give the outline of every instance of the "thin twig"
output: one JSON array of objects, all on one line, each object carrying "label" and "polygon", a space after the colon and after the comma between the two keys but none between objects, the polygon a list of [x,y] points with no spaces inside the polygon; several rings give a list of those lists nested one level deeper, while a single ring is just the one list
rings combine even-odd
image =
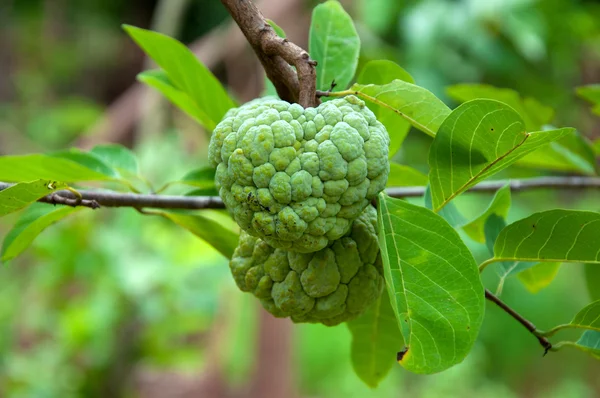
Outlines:
[{"label": "thin twig", "polygon": [[[263,66],[268,77],[273,83],[280,98],[289,102],[298,103],[304,107],[315,107],[321,102],[316,95],[316,61],[312,60],[305,50],[284,38],[279,37],[252,1],[248,0],[220,0],[224,5],[247,39]],[[295,67],[296,71],[291,67]]]},{"label": "thin twig", "polygon": [[[106,207],[160,208],[165,209],[219,209],[225,207],[220,197],[200,196],[184,196],[145,194],[123,193],[111,191],[87,190],[77,190],[81,195],[81,206],[96,208],[99,206]],[[508,184],[513,192],[540,189],[600,189],[600,177],[541,177],[531,179],[510,181],[504,180],[482,182],[466,192],[492,193]],[[77,197],[71,191],[58,191],[39,200],[46,203],[76,206]],[[424,195],[425,187],[421,186],[387,188],[386,192],[389,196],[398,198],[419,197]],[[0,191],[14,185],[9,183],[0,182]]]},{"label": "thin twig", "polygon": [[544,337],[539,335],[537,329],[534,324],[519,314],[487,289],[485,289],[485,298],[490,301],[494,303],[517,321],[536,337],[540,344],[544,349],[544,355],[546,355],[548,351],[552,349],[552,345],[549,340]]}]

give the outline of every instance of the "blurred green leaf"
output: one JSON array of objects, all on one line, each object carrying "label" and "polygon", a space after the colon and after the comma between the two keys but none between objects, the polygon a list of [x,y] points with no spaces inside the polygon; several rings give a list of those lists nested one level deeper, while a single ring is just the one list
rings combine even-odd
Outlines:
[{"label": "blurred green leaf", "polygon": [[185,192],[185,196],[219,196],[219,194],[217,190],[216,191],[216,187],[212,186],[212,187],[203,188],[199,189],[195,189],[186,193]]},{"label": "blurred green leaf", "polygon": [[518,278],[527,289],[530,292],[535,294],[547,286],[555,279],[560,267],[560,263],[554,262],[542,262],[536,264],[517,274]]},{"label": "blurred green leaf", "polygon": [[[145,52],[166,72],[168,79],[174,87],[188,95],[194,102],[196,106],[202,113],[201,122],[207,129],[212,131],[221,120],[227,111],[236,106],[218,80],[196,57],[187,47],[178,41],[165,35],[127,25],[124,25],[124,29]],[[168,97],[178,106],[183,105],[183,110],[189,113],[191,109],[190,104],[180,96],[174,96],[175,91],[167,88],[167,84],[163,81],[161,85],[155,75],[152,83],[164,89],[169,93]],[[193,114],[198,118],[201,114],[197,113]]]},{"label": "blurred green leaf", "polygon": [[188,185],[200,188],[214,188],[215,186],[214,182],[215,178],[216,169],[209,166],[193,170],[188,173],[178,182]]},{"label": "blurred green leaf", "polygon": [[600,300],[600,267],[594,264],[585,264],[584,268],[586,283],[588,290],[588,292],[592,300]]},{"label": "blurred green leaf", "polygon": [[[466,224],[468,221],[456,207],[453,203],[449,203],[449,205],[440,210],[438,213],[443,218],[454,228],[458,228]],[[427,184],[424,195],[424,205],[427,209],[432,210],[432,203],[430,186]]]},{"label": "blurred green leaf", "polygon": [[595,155],[600,156],[600,139],[597,139],[592,145]]},{"label": "blurred green leaf", "polygon": [[378,198],[378,232],[386,282],[398,323],[407,347],[399,354],[399,363],[408,370],[417,373],[437,373],[463,361],[473,346],[482,322],[484,311],[484,291],[475,261],[455,230],[440,216],[422,207],[416,206],[402,200],[391,198],[381,192]]},{"label": "blurred green leaf", "polygon": [[335,0],[329,0],[316,6],[313,11],[309,35],[309,52],[312,58],[318,62],[316,69],[317,75],[317,90],[329,90],[332,82],[336,83],[335,91],[343,90],[349,85],[356,71],[360,49],[360,40],[351,17],[345,11],[339,2]]},{"label": "blurred green leaf", "polygon": [[507,167],[519,159],[543,145],[572,133],[572,128],[527,133],[521,118],[514,110],[505,104],[494,100],[476,99],[465,103],[458,107],[444,120],[432,144],[429,155],[430,179],[434,211],[438,211],[455,197],[480,181]]},{"label": "blurred green leaf", "polygon": [[388,108],[406,120],[415,128],[433,137],[436,133],[442,123],[451,111],[445,104],[429,91],[419,86],[397,79],[390,83],[382,85],[368,84],[369,85],[355,84],[349,89],[354,94],[372,103]]},{"label": "blurred green leaf", "polygon": [[98,145],[91,149],[90,152],[100,158],[108,165],[118,171],[125,171],[134,175],[139,174],[139,168],[136,156],[127,148],[121,145],[115,144],[104,144],[102,145]]},{"label": "blurred green leaf", "polygon": [[586,306],[576,314],[569,324],[561,326],[560,329],[568,327],[575,328],[580,328],[598,331],[600,331],[600,300],[591,303]]},{"label": "blurred green leaf", "polygon": [[0,261],[8,261],[16,257],[23,252],[44,229],[73,213],[84,209],[84,207],[60,207],[56,208],[50,205],[42,203],[34,203],[25,210],[11,230],[7,234],[4,239],[0,253]]},{"label": "blurred green leaf", "polygon": [[267,23],[272,27],[277,35],[282,38],[286,38],[286,35],[284,30],[273,21],[270,19],[266,19]]},{"label": "blurred green leaf", "polygon": [[576,342],[565,341],[557,343],[553,345],[554,350],[557,350],[565,346],[569,346],[578,349],[591,355],[597,359],[600,359],[600,332],[595,330],[587,330],[581,335],[580,339]]},{"label": "blurred green leaf", "polygon": [[593,85],[581,86],[576,88],[576,92],[580,97],[585,99],[593,105],[592,111],[600,116],[600,84],[591,84]]},{"label": "blurred green leaf", "polygon": [[513,260],[526,261],[565,262],[584,262],[600,264],[600,213],[585,211],[555,209],[537,213],[508,225],[499,235],[494,247],[495,258],[491,261],[509,261]]},{"label": "blurred green leaf", "polygon": [[[108,180],[116,178],[115,173],[98,159],[94,156],[80,152],[71,151],[48,155],[38,154],[11,156],[0,156],[0,180],[9,182],[26,181],[37,179],[59,180],[69,182],[104,180]],[[78,156],[74,156],[76,152]]]},{"label": "blurred green leaf", "polygon": [[239,234],[232,229],[228,228],[231,223],[222,223],[226,216],[218,216],[219,213],[210,212],[204,209],[200,214],[190,214],[170,212],[155,212],[149,213],[162,216],[174,222],[210,244],[228,259],[231,258],[239,240]]},{"label": "blurred green leaf", "polygon": [[67,188],[67,184],[66,183],[40,179],[35,181],[29,182],[18,183],[5,189],[0,191],[0,217],[5,215],[22,209],[37,201],[39,199],[53,192]]},{"label": "blurred green leaf", "polygon": [[394,312],[387,292],[383,292],[377,301],[368,308],[366,312],[356,319],[346,323],[352,335],[351,358],[354,371],[364,382],[372,388],[376,388],[379,383],[389,372],[395,362],[396,352],[401,349],[403,343]]},{"label": "blurred green leaf", "polygon": [[417,186],[423,186],[427,185],[428,181],[427,175],[426,175],[415,169],[409,166],[397,164],[398,163],[390,163],[390,171],[387,184],[387,187]]},{"label": "blurred green leaf", "polygon": [[[410,74],[394,62],[386,60],[375,60],[367,63],[362,69],[357,81],[360,84],[377,84],[381,85],[389,83],[396,79],[410,83],[414,83],[414,80]],[[390,137],[389,154],[390,159],[395,155],[400,148],[411,126],[409,122],[392,110],[383,106],[368,101],[367,105],[375,114],[377,118],[386,128]]]},{"label": "blurred green leaf", "polygon": [[477,242],[482,243],[486,242],[484,231],[484,226],[488,218],[493,214],[497,215],[505,219],[507,217],[511,204],[511,193],[510,186],[507,184],[496,192],[488,208],[479,216],[469,223],[463,226],[463,229],[467,235]]}]

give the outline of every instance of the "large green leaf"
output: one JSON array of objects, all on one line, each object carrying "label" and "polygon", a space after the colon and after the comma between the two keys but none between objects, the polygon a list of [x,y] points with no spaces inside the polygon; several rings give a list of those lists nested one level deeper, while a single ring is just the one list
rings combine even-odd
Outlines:
[{"label": "large green leaf", "polygon": [[378,233],[384,267],[386,283],[396,317],[406,345],[399,355],[399,363],[408,370],[418,373],[435,373],[446,369],[462,361],[470,351],[478,334],[484,314],[484,291],[475,262],[470,252],[454,229],[440,216],[422,207],[416,206],[402,200],[391,198],[381,192],[378,198]]},{"label": "large green leaf", "polygon": [[345,89],[349,84],[354,76],[357,67],[360,48],[360,40],[351,17],[346,13],[340,3],[335,0],[329,0],[316,6],[313,11],[309,35],[309,52],[312,58],[318,62],[316,69],[318,90],[328,90],[334,80],[338,89]]},{"label": "large green leaf", "polygon": [[428,177],[424,174],[417,170],[409,166],[397,164],[398,163],[390,163],[390,171],[387,184],[388,187],[417,186],[423,186],[427,185],[428,181]]},{"label": "large green leaf", "polygon": [[[163,34],[125,25],[124,29],[136,42],[166,73],[173,86],[189,95],[204,115],[201,120],[203,124],[208,130],[212,130],[230,108],[235,107],[234,103],[218,80],[196,57],[188,48],[178,41]],[[186,102],[184,110],[188,112],[189,108]],[[176,105],[181,104],[175,101]]]},{"label": "large green leaf", "polygon": [[496,100],[478,99],[464,103],[453,111],[442,123],[431,147],[429,156],[430,174],[429,172],[434,210],[437,211],[455,197],[483,179],[507,167],[519,159],[543,145],[572,133],[572,128],[527,133],[521,118],[512,108]]},{"label": "large green leaf", "polygon": [[600,300],[600,267],[594,264],[585,264],[584,268],[587,288],[588,288],[588,292],[592,300]]},{"label": "large green leaf", "polygon": [[351,358],[353,367],[357,375],[370,387],[375,388],[386,375],[395,362],[396,352],[401,349],[403,343],[394,312],[391,306],[388,292],[383,292],[379,299],[360,317],[346,323],[352,335]]},{"label": "large green leaf", "polygon": [[485,243],[486,240],[484,230],[485,223],[492,214],[499,216],[504,219],[507,217],[511,204],[511,192],[510,187],[508,184],[499,189],[496,193],[487,209],[480,215],[472,221],[464,226],[463,229],[468,236],[480,243]]},{"label": "large green leaf", "polygon": [[0,254],[0,261],[6,261],[11,260],[23,252],[43,230],[60,220],[73,213],[84,209],[84,207],[60,207],[56,208],[47,204],[39,203],[34,203],[25,210],[11,230],[7,234],[3,242]]},{"label": "large green leaf", "polygon": [[231,258],[239,240],[239,234],[237,227],[230,218],[215,211],[204,210],[200,213],[196,214],[169,212],[154,212],[150,213],[160,215],[170,220],[191,232],[211,245],[227,258]]},{"label": "large green leaf", "polygon": [[517,277],[530,293],[536,293],[550,284],[555,278],[560,268],[560,263],[552,262],[542,262],[534,265],[517,274]]},{"label": "large green leaf", "polygon": [[427,90],[419,86],[397,79],[390,83],[382,85],[369,84],[365,85],[361,84],[355,84],[344,94],[353,94],[375,104],[382,106],[391,110],[409,122],[412,126],[425,133],[431,136],[435,136],[441,124],[452,111],[439,99],[433,94]]},{"label": "large green leaf", "polygon": [[0,192],[0,217],[5,215],[22,209],[37,201],[39,199],[58,190],[67,188],[67,184],[60,182],[39,179],[35,181],[29,182],[18,183],[5,189]]},{"label": "large green leaf", "polygon": [[591,144],[576,131],[527,155],[518,161],[516,165],[534,168],[591,175],[596,174],[596,163],[594,149]]},{"label": "large green leaf", "polygon": [[576,91],[579,96],[585,99],[590,102],[593,106],[592,111],[600,116],[600,84],[594,84],[590,85],[577,87]]},{"label": "large green leaf", "polygon": [[508,225],[499,235],[494,247],[494,258],[487,262],[506,261],[581,262],[600,264],[600,213],[581,211],[556,209],[537,213]]},{"label": "large green leaf", "polygon": [[[383,85],[391,82],[397,79],[410,83],[414,83],[414,80],[410,74],[394,62],[386,60],[374,60],[367,63],[363,68],[357,80],[358,84],[374,84]],[[369,102],[368,106],[375,114],[377,118],[386,128],[390,137],[389,153],[389,157],[392,158],[400,148],[411,126],[408,121],[392,110],[384,106]]]}]

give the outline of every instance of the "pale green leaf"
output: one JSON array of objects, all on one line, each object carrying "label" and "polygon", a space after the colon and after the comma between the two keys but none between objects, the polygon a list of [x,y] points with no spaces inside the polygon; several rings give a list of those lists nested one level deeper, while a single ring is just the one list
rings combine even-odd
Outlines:
[{"label": "pale green leaf", "polygon": [[558,273],[560,267],[560,263],[552,262],[542,262],[536,264],[521,272],[517,276],[518,278],[530,293],[536,293],[550,284],[555,278]]},{"label": "pale green leaf", "polygon": [[56,208],[47,204],[41,203],[34,203],[25,210],[11,230],[7,234],[4,239],[0,253],[0,261],[8,261],[16,257],[24,251],[43,230],[71,214],[84,209],[84,207],[69,207],[65,206]]},{"label": "pale green leaf", "polygon": [[366,384],[373,388],[377,387],[380,381],[385,377],[396,361],[396,354],[403,346],[402,336],[399,331],[395,315],[390,303],[388,292],[384,292],[377,301],[368,308],[366,312],[356,319],[346,322],[352,335],[351,358],[354,371]]},{"label": "pale green leaf", "polygon": [[37,201],[39,199],[58,190],[64,189],[68,187],[65,183],[41,179],[35,181],[18,183],[5,189],[0,191],[0,217],[5,215],[22,209]]},{"label": "pale green leaf", "polygon": [[489,217],[494,214],[503,218],[506,218],[511,205],[511,192],[509,184],[499,189],[496,193],[487,209],[479,216],[469,223],[462,227],[467,235],[477,242],[482,243],[486,242],[486,239],[484,231],[484,226]]},{"label": "pale green leaf", "polygon": [[273,21],[270,19],[266,19],[267,23],[272,27],[277,35],[282,38],[286,38],[286,35],[284,30]]},{"label": "pale green leaf", "polygon": [[368,84],[369,85],[355,84],[349,89],[352,93],[365,100],[387,108],[391,110],[409,122],[412,126],[425,133],[433,137],[446,117],[452,112],[445,104],[429,91],[419,86],[397,79],[390,83],[382,85]]},{"label": "pale green leaf", "polygon": [[121,145],[115,144],[105,144],[101,145],[98,145],[91,149],[90,153],[97,156],[112,168],[120,172],[124,172],[136,175],[139,173],[139,168],[136,156],[127,148]]},{"label": "pale green leaf", "polygon": [[316,6],[313,11],[309,34],[309,52],[312,58],[318,62],[316,69],[318,90],[329,90],[333,81],[337,84],[334,90],[346,89],[354,76],[358,63],[358,58],[360,50],[360,40],[351,17],[345,11],[339,2],[335,0],[329,0]]},{"label": "pale green leaf", "polygon": [[424,174],[417,170],[409,166],[397,164],[398,163],[390,163],[390,171],[387,184],[387,187],[417,186],[423,186],[427,185],[428,181],[428,177]]},{"label": "pale green leaf", "polygon": [[186,46],[174,39],[162,34],[130,26],[124,24],[124,29],[134,40],[166,73],[170,82],[178,89],[189,95],[196,105],[206,116],[201,122],[208,130],[212,130],[221,120],[227,111],[235,106],[233,102],[219,81],[196,57]]},{"label": "pale green leaf", "polygon": [[439,372],[463,361],[473,346],[482,322],[484,311],[484,291],[475,262],[470,252],[454,229],[440,216],[422,207],[416,206],[402,200],[391,198],[381,192],[378,198],[378,233],[384,267],[386,283],[396,317],[406,345],[399,355],[399,363],[412,372],[429,374]]},{"label": "pale green leaf", "polygon": [[429,157],[431,190],[434,210],[437,211],[455,197],[480,181],[509,166],[527,154],[550,142],[561,138],[573,132],[572,128],[527,133],[521,118],[512,108],[496,100],[478,99],[464,103],[457,108],[443,121],[431,147]]},{"label": "pale green leaf", "polygon": [[0,156],[0,180],[9,182],[28,181],[39,179],[57,180],[71,182],[105,180],[110,180],[117,177],[114,171],[111,170],[98,159],[91,155],[79,152],[82,156],[73,157],[73,152],[69,153],[61,152],[57,156],[40,154],[5,156]]},{"label": "pale green leaf", "polygon": [[[375,60],[367,63],[363,68],[357,80],[358,84],[374,84],[383,85],[391,82],[397,79],[410,83],[414,83],[414,80],[410,74],[394,62],[386,60]],[[396,154],[409,131],[411,126],[409,122],[391,109],[368,101],[367,105],[375,114],[377,118],[386,128],[390,137],[389,154],[390,159]]]}]

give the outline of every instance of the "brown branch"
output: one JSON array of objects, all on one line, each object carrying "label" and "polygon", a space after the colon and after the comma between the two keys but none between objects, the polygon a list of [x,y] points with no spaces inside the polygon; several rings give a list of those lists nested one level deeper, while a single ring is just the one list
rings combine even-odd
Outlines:
[{"label": "brown branch", "polygon": [[[200,196],[184,196],[124,193],[109,191],[87,190],[77,190],[81,195],[80,199],[72,192],[66,191],[58,191],[39,200],[40,202],[73,206],[82,206],[94,208],[101,207],[131,207],[139,209],[144,208],[183,209],[193,210],[202,209],[221,209],[225,207],[220,197]],[[513,192],[540,189],[600,189],[600,177],[542,177],[530,179],[506,181],[508,180],[500,180],[483,182],[471,188],[466,192],[492,193],[508,184]],[[426,188],[422,186],[410,186],[408,187],[394,187],[386,189],[386,193],[391,197],[402,198],[423,196]],[[0,191],[14,185],[9,183],[0,182]]]},{"label": "brown branch", "polygon": [[544,355],[546,355],[548,351],[552,349],[552,345],[549,340],[544,337],[539,335],[537,329],[534,324],[519,314],[487,289],[485,289],[485,298],[490,301],[494,303],[504,311],[512,317],[522,325],[531,333],[536,337],[540,344],[544,349]]},{"label": "brown branch", "polygon": [[[239,27],[257,55],[268,77],[273,83],[280,98],[289,102],[298,103],[304,107],[316,107],[320,102],[316,95],[316,61],[312,60],[307,52],[300,47],[278,36],[252,1],[248,0],[220,0]],[[291,67],[295,67],[296,71]]]}]

